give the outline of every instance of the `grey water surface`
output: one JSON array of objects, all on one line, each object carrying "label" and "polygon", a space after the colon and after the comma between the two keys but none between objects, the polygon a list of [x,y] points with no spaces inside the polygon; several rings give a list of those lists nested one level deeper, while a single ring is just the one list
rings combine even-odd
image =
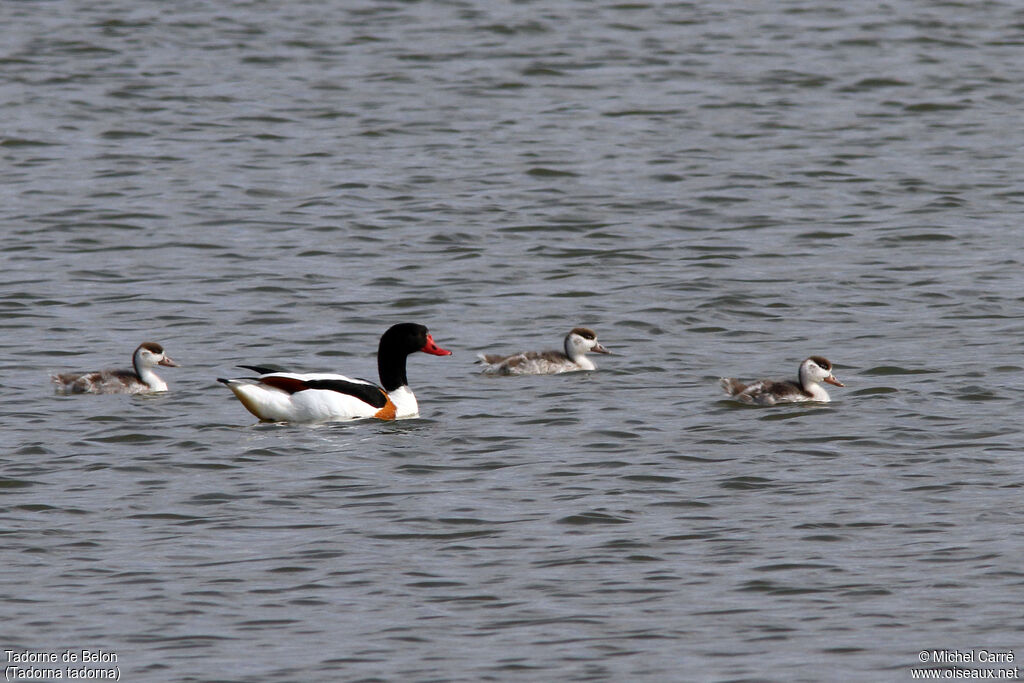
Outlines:
[{"label": "grey water surface", "polygon": [[[113,653],[123,681],[908,681],[922,651],[1009,652],[1024,658],[1024,398],[1024,232],[1019,225],[1024,204],[1024,8],[1014,2],[507,2],[45,1],[0,3],[0,229],[3,239],[0,297],[0,652]],[[396,423],[258,424],[215,378],[243,374],[238,363],[267,363],[374,378],[377,337],[397,321],[423,322],[452,357],[412,355],[408,369],[422,417]],[[142,340],[160,341],[182,367],[162,370],[171,391],[155,396],[55,396],[47,373],[124,365]],[[596,357],[599,371],[546,377],[484,378],[473,364],[477,352],[554,348],[574,325],[590,325],[614,355]],[[829,404],[752,408],[723,400],[717,377],[789,377],[809,354],[827,355],[842,382]]]}]

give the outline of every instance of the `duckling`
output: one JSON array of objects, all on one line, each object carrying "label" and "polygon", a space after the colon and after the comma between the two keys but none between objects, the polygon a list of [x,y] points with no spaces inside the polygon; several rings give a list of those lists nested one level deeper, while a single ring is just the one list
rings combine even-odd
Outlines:
[{"label": "duckling", "polygon": [[95,393],[100,394],[129,394],[163,392],[169,387],[153,370],[154,366],[178,367],[178,363],[166,355],[162,346],[154,342],[144,342],[137,347],[132,356],[133,369],[112,369],[83,373],[65,373],[50,375],[58,393],[65,394]]},{"label": "duckling", "polygon": [[788,380],[760,380],[747,384],[732,378],[720,378],[720,384],[727,394],[742,402],[760,405],[773,405],[779,403],[801,402],[810,401],[827,402],[831,400],[829,394],[818,382],[824,382],[840,387],[845,386],[833,375],[831,362],[822,356],[812,356],[803,361],[799,367],[798,378],[796,382]]},{"label": "duckling", "polygon": [[482,371],[484,374],[505,375],[527,375],[554,374],[577,371],[591,371],[596,369],[595,364],[585,355],[590,352],[606,354],[612,353],[597,341],[596,333],[591,329],[583,327],[576,327],[567,334],[564,341],[564,352],[555,350],[523,352],[511,355],[479,354],[480,362],[485,366]]}]

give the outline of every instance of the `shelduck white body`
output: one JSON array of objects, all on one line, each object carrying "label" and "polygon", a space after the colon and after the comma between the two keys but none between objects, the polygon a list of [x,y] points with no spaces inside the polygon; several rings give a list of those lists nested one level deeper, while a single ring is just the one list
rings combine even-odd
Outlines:
[{"label": "shelduck white body", "polygon": [[479,354],[480,362],[486,367],[481,371],[485,374],[508,375],[524,375],[557,374],[567,372],[596,370],[596,365],[585,355],[590,352],[609,354],[608,350],[598,342],[594,331],[584,327],[577,327],[570,331],[564,341],[564,352],[555,350],[522,352],[510,355],[488,354]]},{"label": "shelduck white body", "polygon": [[748,385],[732,378],[720,378],[720,384],[727,394],[745,403],[761,405],[774,405],[778,403],[803,402],[808,401],[827,402],[831,400],[829,394],[818,382],[824,382],[841,387],[845,386],[833,375],[831,362],[820,356],[812,356],[803,361],[800,366],[797,381],[781,380],[759,380]]},{"label": "shelduck white body", "polygon": [[411,323],[400,323],[389,328],[380,339],[377,360],[381,386],[368,381],[331,373],[306,374],[269,371],[266,367],[244,366],[260,373],[257,378],[217,379],[231,390],[247,410],[262,421],[317,422],[370,418],[391,420],[418,416],[418,404],[406,378],[406,360],[408,355],[417,351],[442,356],[452,353],[437,346],[426,327]]},{"label": "shelduck white body", "polygon": [[167,391],[168,386],[152,369],[157,366],[175,367],[179,365],[166,355],[161,345],[154,342],[144,342],[134,350],[132,359],[133,369],[112,369],[83,373],[65,373],[50,375],[58,393],[67,394],[93,393],[100,394],[131,394],[161,392]]}]

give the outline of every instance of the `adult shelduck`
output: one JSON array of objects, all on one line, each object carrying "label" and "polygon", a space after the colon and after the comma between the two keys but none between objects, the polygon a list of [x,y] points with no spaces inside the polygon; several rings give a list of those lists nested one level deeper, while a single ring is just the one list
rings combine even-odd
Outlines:
[{"label": "adult shelduck", "polygon": [[390,328],[381,336],[377,357],[380,386],[368,381],[330,373],[302,374],[272,371],[266,367],[242,366],[260,373],[258,378],[217,379],[230,389],[249,412],[264,421],[318,422],[372,417],[387,420],[418,417],[418,403],[407,381],[406,362],[408,355],[417,351],[439,356],[451,355],[451,351],[438,347],[425,326],[412,323],[399,323]]},{"label": "adult shelduck", "polygon": [[760,380],[747,385],[733,378],[721,378],[720,384],[727,394],[745,403],[761,405],[773,405],[779,403],[802,402],[808,401],[829,402],[830,398],[827,392],[818,382],[824,382],[841,387],[845,386],[833,375],[831,362],[822,356],[811,356],[800,364],[797,382],[782,380]]},{"label": "adult shelduck", "polygon": [[132,358],[133,369],[112,369],[83,373],[65,373],[50,375],[58,393],[67,394],[93,393],[100,394],[133,394],[167,391],[168,385],[152,370],[156,366],[178,367],[178,364],[166,355],[161,345],[154,342],[144,342],[135,349]]},{"label": "adult shelduck", "polygon": [[480,362],[485,366],[482,371],[485,374],[508,375],[525,375],[554,374],[585,370],[596,370],[596,365],[585,355],[589,352],[609,354],[608,350],[598,342],[594,331],[584,327],[576,327],[568,333],[564,341],[564,352],[555,350],[523,352],[511,355],[479,354]]}]

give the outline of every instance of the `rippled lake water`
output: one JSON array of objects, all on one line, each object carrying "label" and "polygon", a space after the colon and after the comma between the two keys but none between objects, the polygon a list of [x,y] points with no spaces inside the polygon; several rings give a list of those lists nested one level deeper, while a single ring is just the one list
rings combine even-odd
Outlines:
[{"label": "rippled lake water", "polygon": [[[1024,652],[1021,428],[1024,333],[1021,210],[1024,11],[1012,3],[832,3],[351,2],[50,2],[0,4],[0,174],[4,277],[0,298],[0,503],[3,603],[0,649],[41,654],[89,651],[116,655],[78,668],[117,667],[124,681],[497,680],[909,680],[914,667],[996,669],[1003,665],[941,662],[943,652]],[[453,357],[411,356],[408,371],[422,414],[415,421],[260,426],[216,379],[249,362],[374,377],[377,337],[394,321],[424,322]],[[125,365],[141,340],[158,340],[183,367],[163,370],[171,391],[159,396],[55,396],[47,373]],[[592,326],[614,355],[596,357],[598,372],[544,377],[481,377],[473,362],[478,352],[554,348],[574,325]],[[723,400],[716,378],[789,377],[809,354],[827,355],[842,382],[830,404],[752,408]]]}]

